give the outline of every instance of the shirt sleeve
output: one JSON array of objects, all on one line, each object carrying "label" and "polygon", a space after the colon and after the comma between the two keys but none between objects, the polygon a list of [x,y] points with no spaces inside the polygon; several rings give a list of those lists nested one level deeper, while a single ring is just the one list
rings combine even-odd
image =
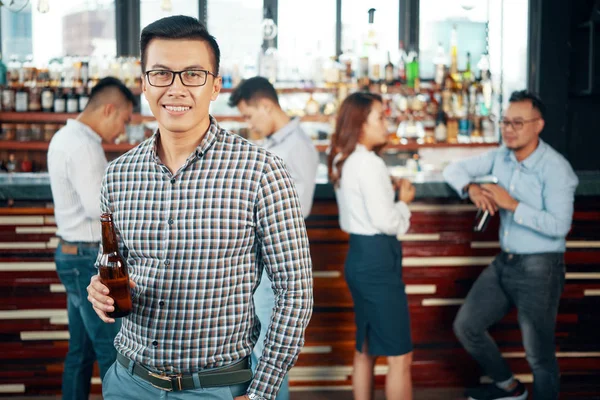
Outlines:
[{"label": "shirt sleeve", "polygon": [[405,234],[408,230],[410,226],[410,220],[411,214],[405,202],[394,202],[394,189],[385,162],[380,158],[374,155],[370,155],[362,160],[361,166],[356,172],[361,194],[364,202],[364,206],[370,220],[374,227],[383,233],[389,235],[397,236]]},{"label": "shirt sleeve", "polygon": [[70,179],[77,194],[80,199],[86,215],[89,219],[99,220],[101,212],[100,205],[100,190],[107,163],[104,154],[93,150],[86,144],[70,155],[70,168],[68,172]]},{"label": "shirt sleeve", "polygon": [[568,164],[566,168],[552,168],[552,176],[547,179],[542,190],[543,204],[543,209],[536,208],[523,202],[519,202],[514,214],[514,221],[546,236],[562,238],[567,235],[571,227],[572,220],[574,209],[574,197],[576,188],[579,180]]},{"label": "shirt sleeve", "polygon": [[498,149],[495,149],[480,155],[451,163],[444,169],[443,174],[445,180],[458,194],[462,198],[468,197],[468,194],[463,192],[463,188],[476,177],[491,174],[493,168],[494,160],[498,153]]},{"label": "shirt sleeve", "polygon": [[299,200],[291,179],[281,160],[274,157],[267,164],[262,176],[257,201],[257,235],[260,242],[261,258],[275,294],[275,303],[273,315],[266,336],[264,349],[248,391],[269,399],[274,399],[284,377],[288,370],[293,366],[304,343],[304,332],[311,316],[313,303],[312,266],[308,239]]}]

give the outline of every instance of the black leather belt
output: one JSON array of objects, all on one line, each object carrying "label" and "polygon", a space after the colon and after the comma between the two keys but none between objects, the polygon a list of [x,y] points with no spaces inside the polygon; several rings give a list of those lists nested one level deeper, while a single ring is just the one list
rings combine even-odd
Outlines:
[{"label": "black leather belt", "polygon": [[121,354],[117,352],[117,360],[124,368],[129,369],[130,363],[134,363],[132,373],[159,389],[167,391],[179,391],[211,387],[228,386],[240,384],[248,382],[252,379],[252,374],[247,357],[237,363],[221,368],[202,371],[197,373],[200,386],[195,386],[193,375],[171,374],[162,374],[154,372],[133,361]]}]

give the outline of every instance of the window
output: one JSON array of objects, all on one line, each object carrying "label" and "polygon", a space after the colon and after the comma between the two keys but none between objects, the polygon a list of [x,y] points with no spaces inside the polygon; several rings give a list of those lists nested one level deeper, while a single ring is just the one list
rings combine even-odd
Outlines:
[{"label": "window", "polygon": [[186,15],[198,18],[199,14],[199,1],[179,0],[140,0],[140,29],[142,29],[149,24],[164,17],[175,15]]},{"label": "window", "polygon": [[419,65],[421,77],[430,79],[434,77],[435,69],[434,60],[440,43],[445,52],[448,66],[450,54],[450,40],[453,27],[457,30],[458,70],[466,70],[467,52],[471,55],[471,69],[478,76],[477,64],[481,57],[487,50],[487,43],[486,32],[488,20],[488,10],[489,6],[487,1],[460,0],[420,0],[419,43]]},{"label": "window", "polygon": [[68,56],[98,57],[107,56],[114,57],[116,52],[114,0],[98,0],[91,2],[84,0],[69,0],[69,7],[60,7],[54,2],[50,2],[49,13],[39,13],[30,3],[21,12],[14,12],[4,6],[0,9],[2,16],[2,43],[3,55],[8,58],[14,55],[22,61],[29,55],[33,55],[34,63],[45,65],[50,59]]},{"label": "window", "polygon": [[221,75],[230,74],[237,74],[244,77],[251,77],[257,75],[257,62],[262,43],[261,23],[263,18],[263,0],[208,0],[207,6],[208,14],[208,30],[216,39],[221,51]]},{"label": "window", "polygon": [[336,0],[306,0],[302,1],[292,0],[279,0],[278,7],[278,42],[279,80],[288,81],[309,80],[313,78],[312,73],[314,60],[325,59],[336,55],[335,43],[336,5]]}]

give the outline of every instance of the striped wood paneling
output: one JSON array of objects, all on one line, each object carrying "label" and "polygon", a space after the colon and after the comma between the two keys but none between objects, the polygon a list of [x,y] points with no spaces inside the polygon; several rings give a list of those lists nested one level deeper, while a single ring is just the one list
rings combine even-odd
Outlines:
[{"label": "striped wood paneling", "polygon": [[[474,280],[498,251],[497,220],[493,220],[487,232],[475,235],[470,231],[475,209],[470,204],[448,201],[448,203],[420,203],[412,205],[412,228],[403,238],[404,260],[403,274],[409,299],[413,340],[415,344],[413,378],[417,386],[459,386],[476,383],[480,379],[476,366],[456,341],[451,328],[453,318]],[[68,337],[64,288],[56,276],[53,260],[55,227],[51,209],[0,209],[0,336],[0,394],[56,394],[60,392],[60,381]],[[307,224],[314,266],[315,306],[313,317],[306,333],[306,345],[290,375],[293,390],[305,390],[314,386],[326,390],[345,390],[349,388],[354,342],[352,301],[343,278],[343,265],[347,249],[347,235],[339,230],[336,205],[333,200],[317,200]],[[568,239],[566,283],[557,324],[557,353],[562,372],[563,398],[598,398],[600,392],[600,304],[600,198],[584,198],[577,201],[574,223]],[[532,379],[522,348],[516,313],[512,312],[491,330],[510,366],[527,383]],[[387,368],[381,359],[376,367],[377,385],[383,385]],[[99,378],[94,379],[94,391],[99,392]]]}]

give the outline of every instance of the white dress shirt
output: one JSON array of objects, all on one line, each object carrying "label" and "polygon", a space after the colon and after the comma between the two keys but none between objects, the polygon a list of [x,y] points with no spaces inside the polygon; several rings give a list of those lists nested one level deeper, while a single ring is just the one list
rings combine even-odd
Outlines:
[{"label": "white dress shirt", "polygon": [[47,157],[50,180],[54,204],[54,210],[58,236],[67,241],[96,242],[101,240],[100,210],[100,191],[102,181],[107,164],[107,160],[102,145],[102,138],[86,125],[76,120],[69,119],[66,125],[55,134],[50,143]]},{"label": "white dress shirt", "polygon": [[342,172],[339,184],[335,191],[338,205],[340,226],[343,231],[353,234],[368,235],[382,234],[396,236],[405,234],[410,226],[410,212],[405,202],[394,202],[395,192],[384,160],[362,145],[358,143],[354,152],[347,158],[342,167]]},{"label": "white dress shirt", "polygon": [[315,187],[317,170],[319,163],[319,157],[315,147],[310,138],[300,126],[300,120],[295,118],[279,130],[264,140],[261,145],[266,149],[282,158],[294,182],[300,200],[303,216],[306,219],[310,214],[312,206]]}]

